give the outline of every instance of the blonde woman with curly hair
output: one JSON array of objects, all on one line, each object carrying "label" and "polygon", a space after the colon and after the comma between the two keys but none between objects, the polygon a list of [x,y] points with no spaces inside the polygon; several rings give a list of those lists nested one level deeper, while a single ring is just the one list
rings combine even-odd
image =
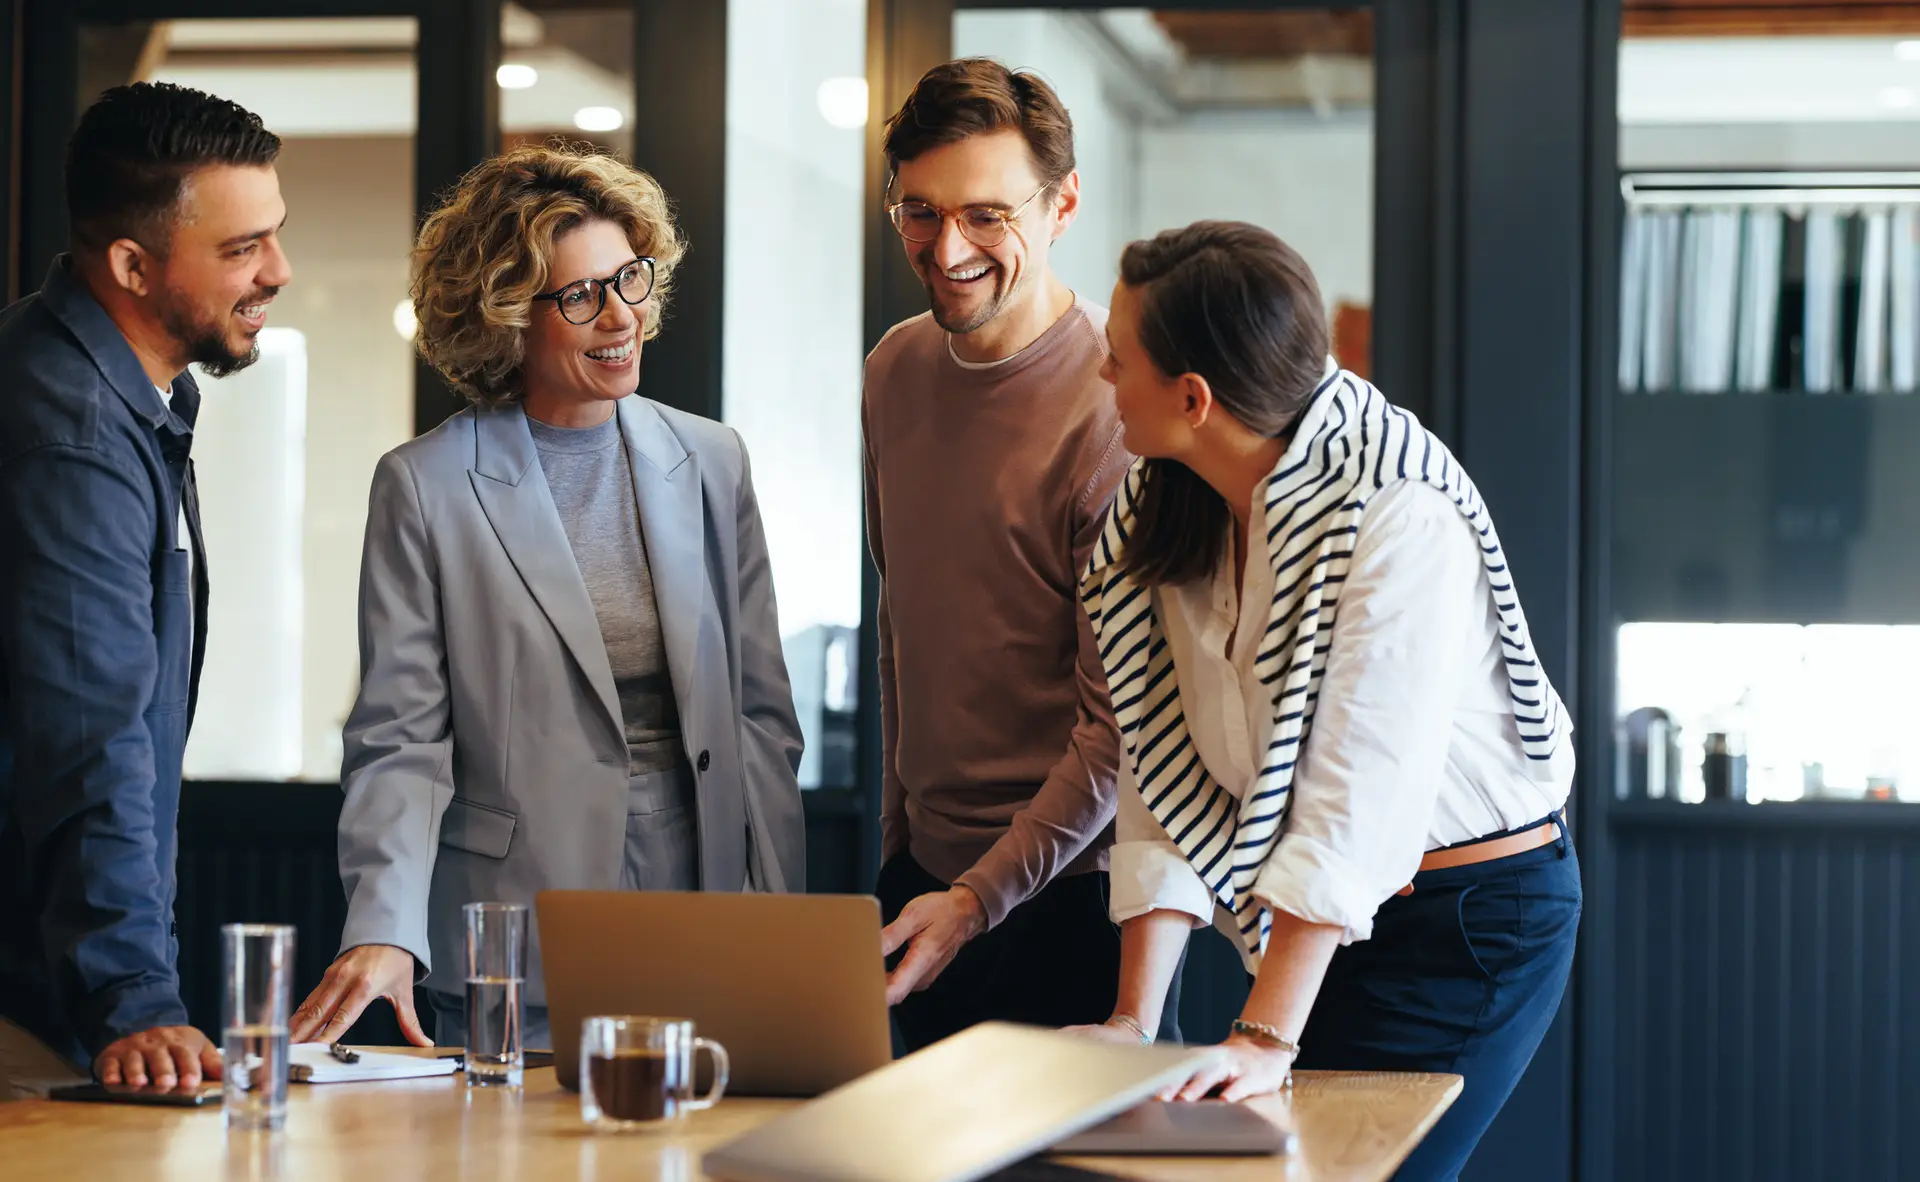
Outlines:
[{"label": "blonde woman with curly hair", "polygon": [[[390,999],[410,1040],[428,1042],[411,1004],[422,976],[443,1043],[464,1043],[461,905],[473,900],[530,902],[541,889],[804,890],[804,830],[796,774],[802,744],[783,659],[765,542],[743,443],[731,428],[659,405],[636,393],[643,343],[658,332],[681,247],[663,191],[651,178],[606,155],[530,146],[479,165],[422,227],[411,265],[421,353],[473,405],[385,456],[374,474],[361,580],[362,689],[345,729],[339,860],[349,906],[340,956],[294,1018],[294,1040],[337,1040],[375,997]],[[549,1045],[536,935],[527,990],[526,1046]]]}]

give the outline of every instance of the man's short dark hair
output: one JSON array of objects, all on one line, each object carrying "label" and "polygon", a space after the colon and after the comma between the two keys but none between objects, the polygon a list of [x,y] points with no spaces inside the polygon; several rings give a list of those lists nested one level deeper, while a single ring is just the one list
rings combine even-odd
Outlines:
[{"label": "man's short dark hair", "polygon": [[931,149],[955,143],[972,136],[1017,129],[1027,142],[1039,175],[1049,188],[1058,184],[1076,167],[1071,118],[1055,91],[1036,73],[1012,70],[991,58],[976,57],[950,61],[927,71],[885,126],[883,147],[890,173]]},{"label": "man's short dark hair", "polygon": [[162,255],[168,250],[185,183],[194,170],[213,165],[266,166],[275,161],[282,143],[256,115],[235,103],[194,89],[163,83],[139,83],[110,89],[85,111],[67,147],[66,184],[71,242],[76,250],[102,250],[118,238],[129,238]]}]

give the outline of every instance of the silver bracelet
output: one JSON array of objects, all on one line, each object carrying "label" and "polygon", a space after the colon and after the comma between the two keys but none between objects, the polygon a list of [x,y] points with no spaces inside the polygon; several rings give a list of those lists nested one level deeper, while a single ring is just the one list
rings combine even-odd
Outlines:
[{"label": "silver bracelet", "polygon": [[1118,1023],[1126,1027],[1138,1036],[1143,1045],[1151,1045],[1154,1041],[1154,1036],[1146,1030],[1140,1021],[1132,1015],[1123,1013],[1117,1013],[1108,1019],[1108,1025]]}]

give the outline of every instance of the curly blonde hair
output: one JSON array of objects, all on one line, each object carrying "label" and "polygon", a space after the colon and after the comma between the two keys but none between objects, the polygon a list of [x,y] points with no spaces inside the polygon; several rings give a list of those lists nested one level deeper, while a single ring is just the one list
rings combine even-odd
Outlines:
[{"label": "curly blonde hair", "polygon": [[604,220],[623,227],[638,254],[655,258],[655,286],[643,309],[643,338],[656,337],[683,247],[665,193],[652,177],[596,150],[557,145],[520,147],[480,164],[465,175],[445,202],[426,219],[412,252],[410,288],[421,355],[461,394],[477,407],[498,407],[523,398],[522,367],[533,296],[548,289],[554,242],[589,221]]}]

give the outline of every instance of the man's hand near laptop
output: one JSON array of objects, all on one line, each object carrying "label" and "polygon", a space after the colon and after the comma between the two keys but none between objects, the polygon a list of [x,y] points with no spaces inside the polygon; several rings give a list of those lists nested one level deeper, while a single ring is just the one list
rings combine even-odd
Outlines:
[{"label": "man's hand near laptop", "polygon": [[927,988],[949,966],[964,945],[987,929],[987,912],[978,895],[968,886],[956,885],[943,892],[930,892],[913,899],[882,932],[882,957],[890,957],[904,945],[908,952],[887,976],[887,1005],[896,1006],[911,993]]},{"label": "man's hand near laptop", "polygon": [[393,1005],[402,1033],[413,1045],[425,1047],[435,1045],[422,1031],[415,1011],[413,997],[416,962],[412,954],[394,945],[373,944],[357,946],[340,955],[328,969],[322,981],[293,1014],[290,1035],[293,1043],[338,1041],[376,998],[385,998]]}]

